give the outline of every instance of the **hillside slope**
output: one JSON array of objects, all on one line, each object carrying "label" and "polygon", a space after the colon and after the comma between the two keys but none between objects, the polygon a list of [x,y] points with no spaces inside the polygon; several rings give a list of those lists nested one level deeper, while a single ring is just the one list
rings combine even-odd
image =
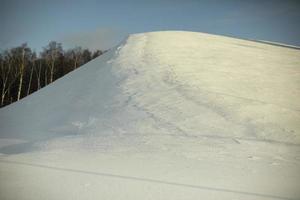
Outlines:
[{"label": "hillside slope", "polygon": [[[34,193],[39,193],[38,198],[49,199],[71,199],[76,196],[80,199],[93,199],[97,198],[118,199],[143,199],[196,199],[200,197],[211,199],[292,199],[300,196],[298,189],[300,177],[298,171],[300,167],[300,50],[292,49],[202,33],[171,31],[169,32],[156,32],[131,35],[122,43],[102,56],[90,62],[43,89],[15,103],[0,110],[0,150],[2,154],[0,162],[0,197],[8,199],[16,199],[21,196],[25,199],[34,199]],[[19,178],[32,183],[25,186]],[[10,188],[11,184],[16,184],[16,190]],[[64,186],[64,179],[71,185]]]}]

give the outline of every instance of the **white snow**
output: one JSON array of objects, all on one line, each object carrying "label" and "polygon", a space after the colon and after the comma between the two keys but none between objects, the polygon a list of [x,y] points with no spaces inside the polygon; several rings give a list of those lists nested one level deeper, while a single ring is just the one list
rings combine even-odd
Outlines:
[{"label": "white snow", "polygon": [[243,200],[254,199],[300,199],[300,172],[300,54],[299,50],[231,38],[194,32],[166,31],[131,35],[117,47],[30,96],[0,110],[0,199],[163,199],[207,199],[239,199]]}]

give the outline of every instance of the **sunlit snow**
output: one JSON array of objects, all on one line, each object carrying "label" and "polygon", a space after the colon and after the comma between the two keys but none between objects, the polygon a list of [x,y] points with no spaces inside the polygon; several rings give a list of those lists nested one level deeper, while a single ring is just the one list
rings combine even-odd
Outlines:
[{"label": "sunlit snow", "polygon": [[204,199],[240,200],[300,199],[300,50],[196,32],[165,31],[131,35],[117,47],[58,80],[52,84],[20,101],[0,109],[0,199],[50,199],[122,199],[189,200]]}]

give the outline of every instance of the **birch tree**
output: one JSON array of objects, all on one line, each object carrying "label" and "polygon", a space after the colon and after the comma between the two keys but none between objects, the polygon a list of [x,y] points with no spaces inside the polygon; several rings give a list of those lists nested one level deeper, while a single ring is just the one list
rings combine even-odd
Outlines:
[{"label": "birch tree", "polygon": [[73,64],[74,68],[72,69],[76,69],[80,64],[81,66],[82,51],[81,47],[77,47],[73,49],[72,52],[72,57],[74,62],[74,66]]},{"label": "birch tree", "polygon": [[[44,50],[41,54],[46,60],[50,73],[49,83],[52,83],[54,79],[55,67],[55,65],[59,57],[62,53],[63,52],[61,44],[54,41],[51,41],[44,49]],[[45,83],[47,84],[48,69],[47,71],[46,69],[45,78]]]},{"label": "birch tree", "polygon": [[27,93],[26,97],[27,96],[30,94],[32,81],[33,73],[36,62],[36,55],[37,54],[33,53],[31,55],[30,61],[30,65],[28,65],[30,69],[29,68],[30,72],[29,78],[28,82]]},{"label": "birch tree", "polygon": [[78,47],[68,50],[67,52],[63,51],[61,44],[56,42],[50,42],[38,56],[25,44],[19,46],[5,51],[6,52],[0,51],[0,107],[7,105],[22,98],[54,81],[56,79],[79,67],[94,58],[102,54],[104,51],[96,51],[92,52],[89,50]]},{"label": "birch tree", "polygon": [[12,97],[11,99],[10,93],[12,85],[15,83],[19,76],[19,70],[17,65],[16,64],[16,58],[11,51],[6,51],[0,59],[0,69],[1,89],[1,107],[2,105],[3,107],[6,96],[8,96],[8,98],[11,102]]},{"label": "birch tree", "polygon": [[42,59],[37,59],[35,62],[35,64],[33,66],[35,72],[37,84],[37,89],[38,91],[41,87],[41,75],[42,63]]},{"label": "birch tree", "polygon": [[22,93],[23,85],[23,81],[25,70],[25,68],[30,57],[32,53],[30,48],[28,48],[26,43],[24,44],[23,44],[19,47],[17,47],[11,50],[12,53],[14,58],[14,61],[18,67],[19,71],[18,76],[19,74],[18,84],[17,101],[20,100]]}]

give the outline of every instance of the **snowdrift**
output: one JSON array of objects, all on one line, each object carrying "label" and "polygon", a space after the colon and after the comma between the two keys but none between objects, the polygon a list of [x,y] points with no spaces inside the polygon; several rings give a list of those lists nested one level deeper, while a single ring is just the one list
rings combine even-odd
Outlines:
[{"label": "snowdrift", "polygon": [[48,200],[73,199],[104,199],[119,200],[124,199],[187,200],[204,199],[209,200],[222,199],[291,200],[299,198],[300,173],[300,50],[202,33],[174,31],[132,34],[117,47],[33,94],[0,110],[0,199]]},{"label": "snowdrift", "polygon": [[300,102],[300,80],[299,75],[300,53],[296,50],[230,38],[199,33],[187,32],[155,32],[133,35],[124,41],[121,45],[64,77],[54,83],[19,102],[0,110],[0,137],[18,137],[36,139],[72,134],[115,134],[138,133],[187,135],[198,136],[198,135],[247,138],[277,141],[300,144]]}]

